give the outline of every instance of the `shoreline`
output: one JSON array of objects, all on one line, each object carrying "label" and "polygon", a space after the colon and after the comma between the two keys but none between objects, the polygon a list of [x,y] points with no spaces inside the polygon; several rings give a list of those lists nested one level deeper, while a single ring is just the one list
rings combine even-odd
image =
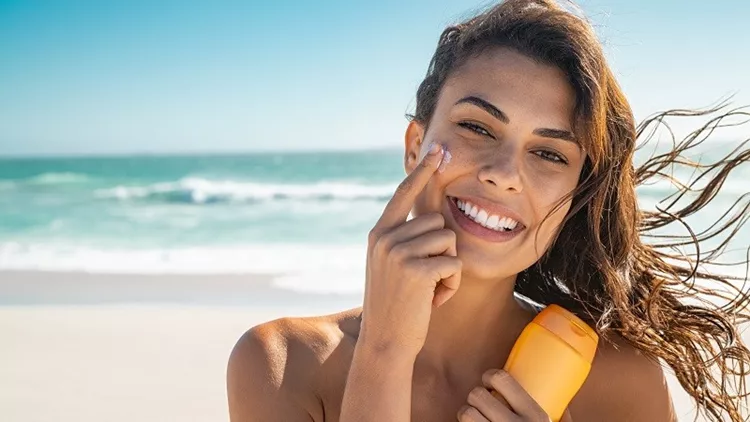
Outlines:
[{"label": "shoreline", "polygon": [[278,276],[265,274],[113,274],[78,272],[20,271],[0,271],[0,306],[17,305],[85,305],[120,304],[162,304],[224,306],[250,306],[264,308],[275,308],[280,304],[305,307],[318,306],[327,307],[338,304],[362,303],[362,294],[321,294],[295,291],[274,286],[272,282]]}]

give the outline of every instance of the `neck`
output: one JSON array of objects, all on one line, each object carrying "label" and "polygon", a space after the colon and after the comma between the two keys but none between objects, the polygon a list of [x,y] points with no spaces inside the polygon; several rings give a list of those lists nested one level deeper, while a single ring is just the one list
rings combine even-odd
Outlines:
[{"label": "neck", "polygon": [[483,372],[492,368],[502,368],[516,339],[525,326],[533,317],[533,312],[522,306],[514,296],[515,275],[506,279],[496,280],[485,280],[468,277],[464,273],[460,287],[451,299],[437,309],[433,309],[429,329],[424,346],[417,358],[415,368],[448,380],[455,380],[480,377]]}]

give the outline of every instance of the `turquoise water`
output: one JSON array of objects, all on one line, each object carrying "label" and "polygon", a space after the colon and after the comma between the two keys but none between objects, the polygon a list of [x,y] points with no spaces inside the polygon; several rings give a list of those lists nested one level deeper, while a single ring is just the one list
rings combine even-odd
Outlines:
[{"label": "turquoise water", "polygon": [[[228,156],[141,156],[137,157],[0,159],[0,269],[78,270],[108,272],[260,272],[286,275],[289,286],[320,289],[322,285],[306,286],[304,280],[310,276],[325,277],[324,289],[339,291],[353,288],[352,280],[362,281],[366,236],[404,174],[401,150],[353,152],[269,153]],[[749,191],[745,182],[750,176],[746,165],[729,181],[722,193],[696,221],[713,221],[740,195]],[[651,205],[670,188],[659,184],[638,190],[643,206]],[[750,239],[747,226],[743,231],[745,240]]]},{"label": "turquoise water", "polygon": [[77,242],[98,246],[143,247],[161,247],[241,244],[250,241],[269,242],[324,241],[333,243],[356,241],[373,215],[373,205],[387,200],[393,190],[393,183],[403,174],[398,152],[380,152],[367,153],[285,154],[262,154],[246,156],[87,158],[8,160],[0,162],[0,237],[22,241],[56,241]]}]

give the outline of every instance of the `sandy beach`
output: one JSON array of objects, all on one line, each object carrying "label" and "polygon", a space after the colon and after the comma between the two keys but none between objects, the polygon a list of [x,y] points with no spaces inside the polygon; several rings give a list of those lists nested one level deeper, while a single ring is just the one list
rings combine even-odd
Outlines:
[{"label": "sandy beach", "polygon": [[[9,422],[74,421],[228,421],[225,386],[226,359],[237,338],[252,325],[283,316],[321,314],[359,305],[359,297],[296,294],[271,287],[269,277],[233,276],[166,276],[94,275],[79,273],[1,272],[0,280],[0,419]],[[669,379],[681,422],[691,420],[692,404],[673,378]]]},{"label": "sandy beach", "polygon": [[353,296],[311,296],[271,288],[267,276],[95,275],[80,273],[0,272],[0,420],[6,422],[85,421],[228,421],[225,386],[226,361],[235,342],[250,326],[282,316],[319,314],[357,306],[361,299]]}]

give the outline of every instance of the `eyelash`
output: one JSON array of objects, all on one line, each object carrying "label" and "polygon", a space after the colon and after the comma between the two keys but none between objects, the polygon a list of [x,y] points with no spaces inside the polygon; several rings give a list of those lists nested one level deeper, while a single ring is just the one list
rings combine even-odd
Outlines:
[{"label": "eyelash", "polygon": [[[489,136],[492,137],[492,136],[487,130],[480,126],[473,123],[467,122],[459,122],[458,125],[478,134],[485,136]],[[478,130],[484,131],[484,133],[483,133]]]},{"label": "eyelash", "polygon": [[[540,150],[535,152],[535,154],[541,158],[554,164],[568,165],[567,161],[559,154],[548,150]],[[482,136],[488,136],[494,139],[494,137],[487,130],[480,126],[470,122],[463,121],[458,123],[458,126],[462,127],[475,133]],[[544,155],[546,154],[551,155],[552,158],[545,158]],[[542,153],[541,155],[536,153]]]}]

